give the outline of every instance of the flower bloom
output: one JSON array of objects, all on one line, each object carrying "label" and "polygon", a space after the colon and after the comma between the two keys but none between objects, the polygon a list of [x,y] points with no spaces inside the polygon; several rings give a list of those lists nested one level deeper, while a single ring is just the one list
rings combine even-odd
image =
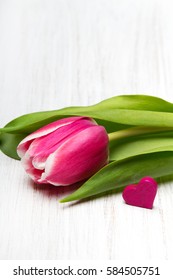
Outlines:
[{"label": "flower bloom", "polygon": [[29,135],[18,144],[17,151],[25,170],[32,179],[37,183],[49,183],[57,186],[64,185],[70,185],[88,178],[94,174],[108,162],[108,136],[104,127],[97,124],[93,119],[86,117],[69,117],[51,123],[41,128]]}]

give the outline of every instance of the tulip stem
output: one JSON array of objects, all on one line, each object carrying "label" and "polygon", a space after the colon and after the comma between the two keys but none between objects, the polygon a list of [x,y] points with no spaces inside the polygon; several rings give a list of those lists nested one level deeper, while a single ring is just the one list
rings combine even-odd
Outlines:
[{"label": "tulip stem", "polygon": [[166,128],[154,127],[146,127],[141,126],[137,127],[134,127],[118,131],[113,132],[108,134],[109,140],[110,141],[112,141],[120,139],[127,137],[141,135],[149,133],[152,133],[166,131],[173,131],[173,128],[165,127]]}]

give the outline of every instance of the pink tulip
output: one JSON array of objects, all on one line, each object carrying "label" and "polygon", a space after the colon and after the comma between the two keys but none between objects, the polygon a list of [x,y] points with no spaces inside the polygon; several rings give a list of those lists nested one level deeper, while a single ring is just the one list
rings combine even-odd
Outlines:
[{"label": "pink tulip", "polygon": [[104,127],[98,125],[93,119],[86,117],[69,117],[51,123],[39,129],[22,140],[17,147],[17,151],[25,170],[36,183],[49,183],[57,186],[62,185],[69,185],[87,179],[95,173],[108,162],[108,136]]}]

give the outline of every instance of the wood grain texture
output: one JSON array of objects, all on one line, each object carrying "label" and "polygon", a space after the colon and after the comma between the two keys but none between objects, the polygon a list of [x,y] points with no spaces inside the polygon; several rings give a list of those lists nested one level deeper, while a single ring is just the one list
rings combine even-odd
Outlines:
[{"label": "wood grain texture", "polygon": [[[72,105],[89,105],[114,95],[138,93],[149,94],[161,97],[173,102],[173,32],[172,1],[149,0],[5,0],[0,0],[0,126],[4,125],[13,118],[29,112],[54,109]],[[149,210],[128,206],[123,202],[121,194],[111,196],[107,196],[75,205],[58,203],[58,199],[70,191],[68,189],[43,187],[39,189],[29,180],[18,161],[15,161],[0,153],[0,176],[1,180],[0,209],[0,259],[137,259],[173,259],[173,183],[165,183],[160,185],[153,210]]]}]

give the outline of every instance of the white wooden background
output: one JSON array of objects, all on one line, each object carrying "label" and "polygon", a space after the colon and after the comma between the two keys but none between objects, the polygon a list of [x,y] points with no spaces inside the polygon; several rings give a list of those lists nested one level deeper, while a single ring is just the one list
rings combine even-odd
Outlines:
[{"label": "white wooden background", "polygon": [[[173,102],[173,30],[172,1],[149,0],[17,0],[0,0],[0,126],[4,126],[10,120],[22,114],[37,111],[55,109],[72,105],[89,105],[100,101],[113,95],[139,93],[152,95],[161,97]],[[58,199],[64,195],[66,190],[55,188],[44,188],[38,189],[33,185],[24,172],[19,161],[13,160],[0,153],[0,259],[132,259],[153,259],[157,258],[165,260],[173,258],[173,183],[160,185],[153,210],[127,206],[123,201],[121,194],[101,198],[72,206],[68,204],[59,204]]]}]

